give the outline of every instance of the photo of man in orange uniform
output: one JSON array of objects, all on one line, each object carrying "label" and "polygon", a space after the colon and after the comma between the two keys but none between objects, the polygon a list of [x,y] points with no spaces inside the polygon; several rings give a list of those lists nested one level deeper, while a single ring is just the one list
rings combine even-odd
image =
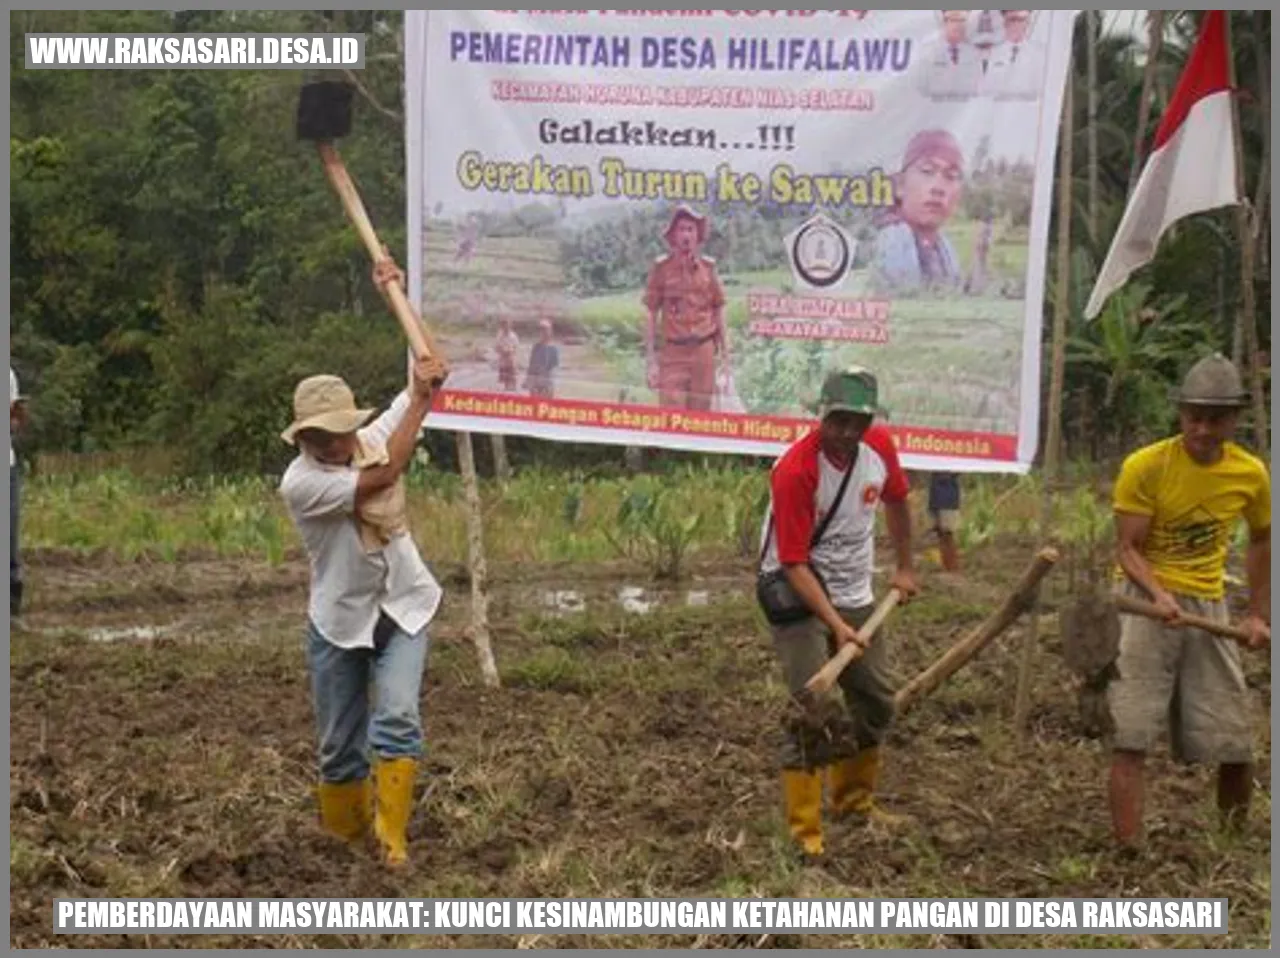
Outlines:
[{"label": "photo of man in orange uniform", "polygon": [[730,381],[731,364],[724,319],[725,294],[713,260],[700,253],[709,231],[707,220],[686,206],[680,206],[674,213],[664,235],[670,251],[656,261],[650,269],[644,301],[648,311],[646,338],[647,385],[659,392],[660,406],[710,411],[719,389],[717,382],[717,355],[724,382]]}]

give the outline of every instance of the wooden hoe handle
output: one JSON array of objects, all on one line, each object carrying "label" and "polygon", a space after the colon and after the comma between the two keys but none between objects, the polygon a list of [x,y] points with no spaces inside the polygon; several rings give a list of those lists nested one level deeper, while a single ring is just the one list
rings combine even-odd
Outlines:
[{"label": "wooden hoe handle", "polygon": [[[317,146],[325,172],[338,195],[350,219],[375,263],[385,258],[385,251],[375,232],[358,192],[336,150],[330,142],[320,142]],[[405,291],[399,283],[390,283],[381,289],[406,336],[413,354],[417,360],[442,355],[433,339],[408,300]]]},{"label": "wooden hoe handle", "polygon": [[[809,700],[825,694],[833,687],[842,673],[851,663],[862,655],[864,650],[856,644],[850,643],[840,648],[837,652],[806,684],[804,691],[805,699]],[[888,616],[902,600],[903,596],[899,590],[891,589],[869,618],[857,632],[864,642],[869,640]]]},{"label": "wooden hoe handle", "polygon": [[[1224,638],[1232,639],[1244,644],[1248,644],[1248,635],[1243,629],[1189,613],[1182,612],[1182,623]],[[1160,621],[1161,616],[1154,604],[1133,596],[1118,594],[1113,597],[1114,604],[1119,611]]]}]

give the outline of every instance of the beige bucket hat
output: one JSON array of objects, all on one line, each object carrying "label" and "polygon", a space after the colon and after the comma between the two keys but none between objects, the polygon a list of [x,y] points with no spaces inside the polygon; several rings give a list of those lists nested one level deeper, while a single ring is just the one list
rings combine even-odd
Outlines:
[{"label": "beige bucket hat", "polygon": [[371,419],[376,410],[357,408],[353,391],[339,376],[321,375],[305,379],[297,385],[294,395],[294,421],[281,435],[286,443],[295,444],[297,434],[302,430],[315,429],[336,434],[345,434],[357,431]]}]

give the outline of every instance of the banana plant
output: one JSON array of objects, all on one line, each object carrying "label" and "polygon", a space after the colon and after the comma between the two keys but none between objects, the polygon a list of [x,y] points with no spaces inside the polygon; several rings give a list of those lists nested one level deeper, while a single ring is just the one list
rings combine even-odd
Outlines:
[{"label": "banana plant", "polygon": [[1094,406],[1113,439],[1132,440],[1133,436],[1164,428],[1173,416],[1168,384],[1175,381],[1184,365],[1206,349],[1203,325],[1193,320],[1185,309],[1187,297],[1183,294],[1161,300],[1154,299],[1150,285],[1132,281],[1111,297],[1102,313],[1091,323],[1078,322],[1066,342],[1067,380],[1095,396]]}]

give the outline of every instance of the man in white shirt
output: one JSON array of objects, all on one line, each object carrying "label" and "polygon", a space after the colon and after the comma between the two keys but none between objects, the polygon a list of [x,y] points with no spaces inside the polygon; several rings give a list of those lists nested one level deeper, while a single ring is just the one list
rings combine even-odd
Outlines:
[{"label": "man in white shirt", "polygon": [[[301,450],[284,475],[279,489],[305,544],[311,567],[307,651],[319,741],[320,805],[325,828],[351,843],[363,839],[371,825],[389,866],[407,865],[407,827],[413,806],[413,789],[423,745],[419,703],[428,642],[427,628],[438,608],[443,593],[416,550],[405,515],[403,478],[436,390],[448,374],[443,362],[432,359],[415,362],[410,388],[400,394],[385,413],[369,424],[374,410],[357,408],[351,389],[337,376],[314,376],[299,383],[294,396],[295,419],[282,437]],[[375,267],[375,280],[381,288],[403,277],[389,258]],[[370,783],[370,751],[374,761]]]},{"label": "man in white shirt", "polygon": [[933,100],[964,100],[977,95],[982,74],[969,33],[969,20],[971,11],[963,10],[940,11],[941,35],[924,57],[924,71],[920,81],[922,93]]},{"label": "man in white shirt", "polygon": [[1012,99],[1029,100],[1034,99],[1040,94],[1044,79],[1043,49],[1033,49],[1030,39],[1033,11],[1027,10],[1002,10],[1003,43],[993,69],[989,89],[997,99]]},{"label": "man in white shirt", "polygon": [[20,467],[12,443],[25,424],[25,399],[20,395],[17,375],[10,366],[10,460],[10,584],[11,598],[10,621],[19,616],[23,594],[22,570],[19,555],[19,529],[21,486]]}]

